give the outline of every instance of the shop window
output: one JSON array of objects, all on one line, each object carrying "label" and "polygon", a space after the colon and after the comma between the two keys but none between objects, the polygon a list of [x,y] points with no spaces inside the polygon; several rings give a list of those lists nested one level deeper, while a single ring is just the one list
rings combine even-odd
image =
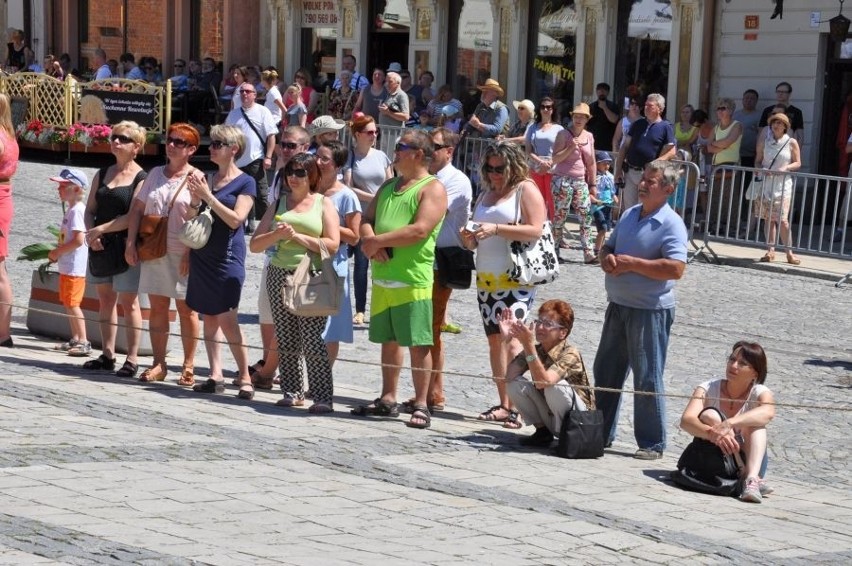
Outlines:
[{"label": "shop window", "polygon": [[646,96],[651,93],[659,93],[667,97],[673,12],[670,0],[641,0],[633,4],[628,21],[628,40],[624,46],[624,55],[626,62],[626,84],[635,86],[641,95]]},{"label": "shop window", "polygon": [[479,100],[479,93],[476,87],[491,76],[494,20],[490,0],[456,0],[451,2],[450,16],[451,28],[448,64],[448,82],[453,87],[454,95],[463,103],[465,115],[471,115]]},{"label": "shop window", "polygon": [[526,96],[537,104],[540,99],[546,96],[553,98],[562,118],[566,118],[572,107],[575,86],[576,64],[576,34],[579,21],[574,1],[533,0],[530,13],[529,56]]}]

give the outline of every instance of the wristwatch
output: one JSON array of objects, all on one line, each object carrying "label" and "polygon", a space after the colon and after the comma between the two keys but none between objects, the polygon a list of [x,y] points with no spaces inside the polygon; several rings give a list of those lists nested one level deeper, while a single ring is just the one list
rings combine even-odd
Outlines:
[{"label": "wristwatch", "polygon": [[538,359],[538,355],[534,353],[532,354],[526,355],[524,359],[529,364]]}]

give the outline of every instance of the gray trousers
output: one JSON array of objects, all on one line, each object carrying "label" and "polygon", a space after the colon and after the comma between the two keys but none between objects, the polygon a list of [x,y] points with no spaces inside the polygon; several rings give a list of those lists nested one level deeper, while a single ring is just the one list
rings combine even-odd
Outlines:
[{"label": "gray trousers", "polygon": [[525,423],[539,426],[544,425],[555,435],[559,434],[564,415],[571,408],[576,399],[575,409],[585,411],[587,406],[567,381],[563,380],[552,386],[546,387],[542,390],[538,390],[526,374],[507,382],[507,391],[512,402],[523,417]]}]

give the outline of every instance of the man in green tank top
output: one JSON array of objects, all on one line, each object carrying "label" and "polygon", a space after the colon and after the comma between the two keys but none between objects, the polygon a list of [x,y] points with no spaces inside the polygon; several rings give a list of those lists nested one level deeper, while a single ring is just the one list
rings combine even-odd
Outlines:
[{"label": "man in green tank top", "polygon": [[373,342],[382,344],[382,395],[371,404],[358,407],[352,411],[355,415],[397,416],[399,412],[397,401],[398,380],[403,360],[402,347],[409,347],[415,393],[415,409],[408,424],[417,429],[430,427],[430,414],[426,403],[432,363],[430,349],[433,343],[432,324],[432,290],[435,241],[447,208],[446,190],[436,178],[427,172],[435,147],[427,133],[416,130],[405,130],[396,145],[393,164],[399,176],[388,181],[381,187],[365,212],[361,223],[361,244],[363,253],[371,260],[373,278],[369,338]]}]

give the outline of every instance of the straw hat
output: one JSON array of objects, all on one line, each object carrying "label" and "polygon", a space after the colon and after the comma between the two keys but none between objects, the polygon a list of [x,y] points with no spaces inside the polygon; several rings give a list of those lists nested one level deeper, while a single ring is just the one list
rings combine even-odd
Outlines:
[{"label": "straw hat", "polygon": [[589,118],[591,117],[590,109],[587,103],[581,102],[575,106],[571,113],[572,116],[576,114],[583,115]]},{"label": "straw hat", "polygon": [[501,98],[504,94],[504,91],[499,82],[491,78],[488,78],[483,85],[477,85],[478,90],[483,91],[488,90],[496,92]]},{"label": "straw hat", "polygon": [[313,137],[320,134],[341,130],[345,125],[344,121],[335,119],[331,116],[325,115],[317,117],[308,127],[309,136]]},{"label": "straw hat", "polygon": [[535,112],[535,106],[533,102],[527,98],[523,100],[519,101],[516,100],[512,102],[513,106],[517,110],[521,107],[526,108],[531,114]]},{"label": "straw hat", "polygon": [[771,115],[768,121],[770,125],[775,121],[781,121],[785,126],[788,131],[791,127],[791,123],[788,117],[783,112],[779,112]]}]

